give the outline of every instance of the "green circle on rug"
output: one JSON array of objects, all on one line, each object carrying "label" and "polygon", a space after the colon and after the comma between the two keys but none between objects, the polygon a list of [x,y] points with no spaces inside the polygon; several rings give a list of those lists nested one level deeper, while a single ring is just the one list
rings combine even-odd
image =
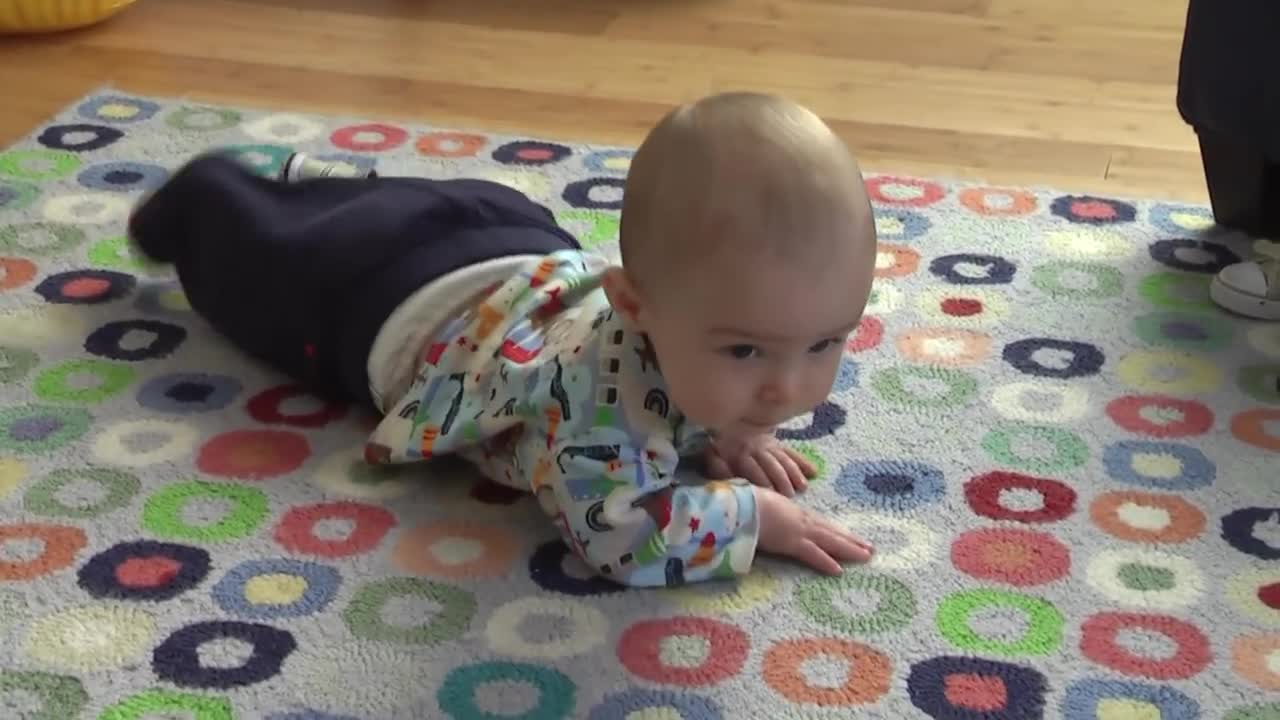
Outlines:
[{"label": "green circle on rug", "polygon": [[0,385],[16,383],[21,382],[26,376],[39,362],[39,356],[34,352],[24,348],[0,346]]},{"label": "green circle on rug", "polygon": [[[24,497],[24,508],[40,516],[76,519],[91,519],[125,507],[141,489],[141,482],[137,477],[125,472],[102,468],[85,467],[55,470],[30,487]],[[99,486],[102,490],[101,497],[97,502],[87,507],[66,505],[59,497],[59,493],[69,485],[83,479]]]},{"label": "green circle on rug", "polygon": [[810,483],[817,482],[826,479],[827,469],[827,462],[824,456],[811,444],[802,442],[792,446],[793,450],[810,461],[815,467],[815,473],[814,477],[809,479]]},{"label": "green circle on rug", "polygon": [[1152,304],[1161,308],[1177,310],[1212,310],[1216,308],[1209,295],[1210,277],[1198,274],[1187,274],[1169,271],[1154,273],[1143,278],[1139,285],[1139,295]]},{"label": "green circle on rug", "polygon": [[1166,311],[1159,311],[1137,317],[1134,321],[1134,330],[1137,336],[1146,343],[1190,351],[1215,351],[1229,347],[1234,337],[1233,324],[1224,322],[1221,318],[1207,313]]},{"label": "green circle on rug", "polygon": [[14,179],[0,177],[0,210],[9,211],[15,211],[24,209],[30,206],[40,195],[40,188],[35,184]]},{"label": "green circle on rug", "polygon": [[[982,446],[994,459],[1018,469],[1036,473],[1046,474],[1073,469],[1082,466],[1089,458],[1088,444],[1078,435],[1065,429],[1035,425],[1005,425],[992,431],[983,439]],[[1018,454],[1016,445],[1021,441],[1043,442],[1053,446],[1052,457],[1026,457]]]},{"label": "green circle on rug", "polygon": [[230,129],[239,124],[241,120],[241,116],[238,112],[228,109],[197,107],[183,107],[167,115],[165,119],[166,124],[173,128],[185,131],[208,132]]},{"label": "green circle on rug", "polygon": [[[917,601],[909,586],[894,577],[872,572],[844,573],[834,578],[822,577],[807,580],[798,584],[795,591],[795,597],[802,611],[816,621],[837,632],[844,634],[879,634],[898,630],[909,625],[917,612]],[[875,610],[865,615],[852,615],[836,608],[837,595],[846,591],[862,591],[877,596]]]},{"label": "green circle on rug", "polygon": [[[341,615],[352,634],[361,639],[421,645],[433,645],[458,639],[465,633],[476,612],[477,606],[474,595],[462,588],[418,578],[394,577],[368,583],[360,588]],[[382,610],[391,599],[417,597],[433,602],[440,606],[438,613],[429,621],[421,625],[398,627],[387,623],[382,616]]]},{"label": "green circle on rug", "polygon": [[146,269],[147,264],[132,255],[130,251],[128,239],[123,236],[115,236],[102,239],[91,246],[88,252],[89,260],[97,266],[118,270],[139,271]]},{"label": "green circle on rug", "polygon": [[[915,408],[950,408],[962,406],[971,400],[977,394],[978,382],[974,377],[962,371],[934,366],[898,366],[878,370],[873,377],[870,385],[882,399],[900,406]],[[946,384],[946,392],[935,396],[917,395],[909,386],[909,380]]]},{"label": "green circle on rug", "polygon": [[[128,387],[136,378],[136,370],[125,364],[93,359],[77,359],[66,361],[45,370],[36,377],[33,388],[37,397],[47,402],[62,402],[88,405],[100,403]],[[72,385],[72,378],[85,375],[91,376],[97,381],[97,385],[87,386]]]},{"label": "green circle on rug", "polygon": [[81,408],[29,404],[20,406],[0,407],[0,449],[6,449],[25,454],[45,453],[60,448],[84,435],[92,422],[92,416]]},{"label": "green circle on rug", "polygon": [[[251,536],[269,513],[267,495],[259,489],[242,485],[207,482],[198,480],[166,486],[152,494],[145,503],[142,520],[143,527],[154,535],[168,539],[181,539],[196,542],[221,542],[240,539]],[[184,517],[184,511],[189,504],[200,499],[228,502],[233,506],[221,519],[202,525],[188,523]]]},{"label": "green circle on rug", "polygon": [[[1054,261],[1034,268],[1031,278],[1032,284],[1050,297],[1080,300],[1113,298],[1123,294],[1124,278],[1122,272],[1114,267],[1099,263],[1072,261]],[[1078,287],[1066,284],[1063,277],[1068,274],[1087,275],[1092,283],[1087,287]]]},{"label": "green circle on rug", "polygon": [[[1063,639],[1064,617],[1054,605],[1042,599],[1014,592],[994,589],[978,589],[951,593],[939,605],[936,612],[936,624],[941,634],[956,647],[966,651],[1011,656],[1047,655],[1057,650]],[[973,631],[969,623],[972,616],[977,610],[1006,608],[1022,611],[1028,617],[1028,626],[1022,637],[1012,642],[985,637]]]},{"label": "green circle on rug", "polygon": [[[620,220],[617,213],[585,209],[568,209],[556,213],[557,222],[565,226],[568,231],[576,236],[584,248],[591,248],[617,239],[620,226]],[[572,227],[576,225],[586,229],[575,233]]]},{"label": "green circle on rug", "polygon": [[[79,247],[86,238],[85,232],[78,227],[64,224],[38,222],[34,223],[16,224],[0,227],[0,251],[17,255],[47,257],[60,255]],[[36,244],[25,243],[22,239],[43,234],[50,238],[51,242]]]},{"label": "green circle on rug", "polygon": [[[553,668],[518,662],[493,661],[457,667],[448,674],[437,692],[438,707],[455,720],[562,720],[570,717],[576,702],[576,685],[567,675]],[[484,710],[476,700],[476,691],[487,683],[505,683],[531,685],[537,690],[537,704],[527,711],[517,715],[498,715]]]},{"label": "green circle on rug", "polygon": [[74,153],[62,150],[32,149],[19,149],[0,153],[0,174],[25,180],[42,181],[59,179],[67,176],[80,167],[81,161]]},{"label": "green circle on rug", "polygon": [[21,716],[26,720],[62,720],[79,717],[85,706],[89,701],[89,696],[79,678],[36,671],[28,671],[5,669],[0,671],[0,697],[12,693],[27,693],[38,698],[41,703],[39,708]]},{"label": "green circle on rug", "polygon": [[177,716],[194,720],[236,720],[231,702],[222,696],[178,692],[158,688],[154,688],[133,695],[118,703],[107,708],[99,715],[97,720],[145,720],[157,715]]},{"label": "green circle on rug", "polygon": [[1280,701],[1271,703],[1240,706],[1232,709],[1224,716],[1223,720],[1280,720]]},{"label": "green circle on rug", "polygon": [[1239,369],[1237,376],[1237,383],[1240,390],[1256,401],[1266,404],[1275,405],[1280,405],[1280,364],[1247,366]]},{"label": "green circle on rug", "polygon": [[230,145],[224,149],[235,156],[236,160],[244,165],[254,172],[265,177],[273,177],[279,173],[288,157],[293,153],[292,149],[284,146],[268,144]]}]

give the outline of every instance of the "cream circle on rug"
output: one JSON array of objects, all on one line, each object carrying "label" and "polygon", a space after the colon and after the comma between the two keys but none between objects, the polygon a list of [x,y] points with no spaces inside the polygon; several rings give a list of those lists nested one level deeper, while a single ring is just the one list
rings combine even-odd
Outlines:
[{"label": "cream circle on rug", "polygon": [[[495,652],[522,658],[554,660],[585,654],[603,643],[609,630],[609,623],[602,611],[583,602],[565,598],[527,596],[507,603],[494,611],[485,629],[485,635],[491,649]],[[563,620],[568,627],[563,638],[543,642],[526,640],[522,633],[522,625],[530,618],[543,615]]]},{"label": "cream circle on rug", "polygon": [[[189,456],[199,437],[199,432],[190,424],[173,420],[142,419],[120,421],[112,424],[93,441],[92,450],[94,458],[106,464],[133,467],[140,467],[175,461]],[[130,447],[130,441],[150,435],[160,436],[164,440],[140,451]]]}]

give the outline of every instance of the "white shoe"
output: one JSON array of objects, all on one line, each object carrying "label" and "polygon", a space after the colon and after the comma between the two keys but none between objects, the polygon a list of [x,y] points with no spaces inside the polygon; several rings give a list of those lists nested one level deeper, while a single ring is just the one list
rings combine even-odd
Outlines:
[{"label": "white shoe", "polygon": [[1258,240],[1253,247],[1260,257],[1254,260],[1237,263],[1222,269],[1211,283],[1210,292],[1211,299],[1223,308],[1243,316],[1265,320],[1280,321],[1280,242]]}]

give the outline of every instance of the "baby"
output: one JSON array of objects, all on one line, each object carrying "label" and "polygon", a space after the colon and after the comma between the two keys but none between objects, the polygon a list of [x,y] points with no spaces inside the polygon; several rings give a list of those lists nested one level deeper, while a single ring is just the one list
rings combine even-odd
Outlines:
[{"label": "baby", "polygon": [[[174,264],[192,307],[247,352],[324,393],[368,402],[383,414],[365,449],[370,463],[410,463],[453,452],[469,460],[494,481],[533,493],[571,550],[601,575],[632,586],[672,586],[748,573],[758,551],[787,556],[828,574],[871,556],[871,546],[791,499],[814,473],[812,464],[776,439],[775,427],[818,406],[831,390],[848,335],[857,327],[869,295],[877,246],[873,215],[858,166],[841,140],[813,113],[780,97],[727,92],[675,109],[651,131],[633,158],[624,189],[619,266],[584,251],[544,208],[514,190],[485,181],[406,178],[324,178],[288,183],[261,178],[218,154],[195,159],[140,205],[130,221],[130,236],[144,257]],[[683,459],[703,456],[707,481],[689,484],[674,477]]]}]

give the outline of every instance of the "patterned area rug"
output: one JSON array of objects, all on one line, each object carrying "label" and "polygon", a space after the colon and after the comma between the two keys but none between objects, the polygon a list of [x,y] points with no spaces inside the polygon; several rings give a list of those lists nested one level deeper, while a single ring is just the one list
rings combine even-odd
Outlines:
[{"label": "patterned area rug", "polygon": [[875,298],[848,351],[831,401],[783,432],[821,462],[824,474],[805,499],[873,539],[882,550],[874,563],[829,580],[769,559],[742,583],[632,592],[586,576],[531,500],[485,484],[459,463],[383,473],[364,468],[358,454],[372,415],[322,402],[241,357],[191,313],[172,277],[147,271],[129,256],[121,235],[130,205],[189,156],[213,146],[236,146],[245,161],[271,173],[292,147],[401,175],[484,177],[510,183],[551,207],[588,245],[612,253],[629,151],[345,118],[279,114],[109,93],[88,97],[0,155],[0,717],[331,720],[356,718],[707,719],[828,717],[1117,720],[1277,720],[1280,707],[1280,324],[1254,324],[1219,313],[1206,298],[1211,273],[1249,250],[1240,239],[1214,229],[1205,208],[891,177],[869,177],[882,241]]}]

